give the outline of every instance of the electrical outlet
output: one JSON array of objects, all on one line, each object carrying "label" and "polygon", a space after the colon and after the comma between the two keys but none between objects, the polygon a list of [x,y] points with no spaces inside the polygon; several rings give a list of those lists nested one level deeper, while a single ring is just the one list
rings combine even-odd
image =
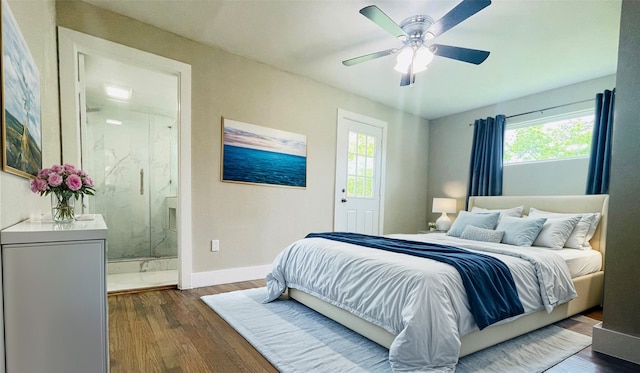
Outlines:
[{"label": "electrical outlet", "polygon": [[214,252],[219,252],[220,249],[219,240],[212,240],[211,243],[211,251]]}]

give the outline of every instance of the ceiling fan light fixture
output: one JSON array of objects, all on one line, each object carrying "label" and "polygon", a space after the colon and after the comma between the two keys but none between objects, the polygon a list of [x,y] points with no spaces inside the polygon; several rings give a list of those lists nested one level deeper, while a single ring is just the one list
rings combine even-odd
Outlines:
[{"label": "ceiling fan light fixture", "polygon": [[423,71],[427,69],[427,65],[433,60],[434,55],[426,46],[422,45],[414,52],[414,48],[408,46],[403,48],[397,57],[397,62],[394,68],[395,70],[404,74],[408,73],[409,67],[413,63],[413,73],[415,74]]},{"label": "ceiling fan light fixture", "polygon": [[409,67],[413,61],[414,53],[413,48],[409,47],[404,47],[400,52],[397,57],[397,62],[394,68],[397,72],[406,73]]},{"label": "ceiling fan light fixture", "polygon": [[433,59],[434,55],[426,46],[422,45],[415,53],[414,64],[414,71],[417,72],[425,70],[427,66]]}]

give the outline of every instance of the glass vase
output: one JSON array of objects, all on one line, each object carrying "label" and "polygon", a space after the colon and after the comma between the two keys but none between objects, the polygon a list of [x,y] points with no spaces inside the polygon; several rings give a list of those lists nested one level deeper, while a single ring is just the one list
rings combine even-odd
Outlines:
[{"label": "glass vase", "polygon": [[51,193],[51,204],[52,220],[56,223],[69,223],[75,221],[75,201],[76,199],[74,195],[67,195],[64,193]]}]

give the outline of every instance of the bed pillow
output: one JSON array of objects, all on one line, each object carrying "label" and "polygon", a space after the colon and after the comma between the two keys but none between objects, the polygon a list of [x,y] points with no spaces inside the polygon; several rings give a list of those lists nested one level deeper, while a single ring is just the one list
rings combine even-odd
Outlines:
[{"label": "bed pillow", "polygon": [[470,225],[485,229],[493,229],[496,227],[500,212],[480,213],[472,213],[465,211],[460,211],[449,230],[446,234],[449,236],[460,237],[466,226]]},{"label": "bed pillow", "polygon": [[518,246],[531,246],[538,235],[547,219],[548,218],[519,218],[505,216],[497,226],[496,230],[505,232],[501,242],[507,244]]},{"label": "bed pillow", "polygon": [[581,218],[565,243],[565,247],[576,249],[590,249],[591,247],[589,241],[592,237],[596,229],[600,219],[600,213],[559,213],[540,210],[531,207],[530,212],[530,216],[554,218],[555,217],[567,217],[580,216]]},{"label": "bed pillow", "polygon": [[505,231],[501,231],[479,228],[472,225],[467,225],[460,236],[460,238],[465,239],[477,241],[489,242],[500,243],[503,237]]},{"label": "bed pillow", "polygon": [[536,239],[534,240],[533,245],[558,250],[562,249],[579,221],[581,220],[581,216],[575,216],[571,217],[548,217]]},{"label": "bed pillow", "polygon": [[475,206],[471,210],[472,213],[485,212],[500,212],[500,215],[498,219],[498,223],[505,216],[522,217],[522,213],[525,206],[519,206],[507,209],[487,209]]}]

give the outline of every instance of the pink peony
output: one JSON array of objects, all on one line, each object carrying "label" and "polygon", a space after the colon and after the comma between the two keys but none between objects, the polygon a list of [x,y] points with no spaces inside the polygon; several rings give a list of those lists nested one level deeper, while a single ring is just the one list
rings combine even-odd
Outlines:
[{"label": "pink peony", "polygon": [[46,180],[40,179],[35,179],[36,184],[38,192],[43,192],[49,189],[49,186]]},{"label": "pink peony", "polygon": [[64,167],[64,170],[67,175],[76,174],[77,174],[77,171],[74,166],[69,164],[66,164],[62,167]]},{"label": "pink peony", "polygon": [[48,182],[51,187],[57,187],[61,185],[63,181],[63,177],[60,175],[55,173],[51,173],[47,179]]},{"label": "pink peony", "polygon": [[49,168],[45,168],[41,170],[40,170],[37,175],[38,178],[42,178],[42,179],[46,178],[51,171]]},{"label": "pink peony", "polygon": [[54,165],[51,167],[51,171],[57,173],[62,173],[64,171],[64,167],[60,165]]},{"label": "pink peony", "polygon": [[35,193],[39,192],[38,188],[38,184],[37,183],[39,179],[33,179],[30,184],[30,190],[34,193]]},{"label": "pink peony", "polygon": [[84,186],[85,185],[89,187],[94,187],[94,183],[92,179],[88,176],[85,176],[83,179]]},{"label": "pink peony", "polygon": [[81,178],[77,175],[73,174],[74,175],[69,175],[66,180],[66,184],[68,188],[72,191],[76,191],[80,189],[82,186],[82,182]]}]

